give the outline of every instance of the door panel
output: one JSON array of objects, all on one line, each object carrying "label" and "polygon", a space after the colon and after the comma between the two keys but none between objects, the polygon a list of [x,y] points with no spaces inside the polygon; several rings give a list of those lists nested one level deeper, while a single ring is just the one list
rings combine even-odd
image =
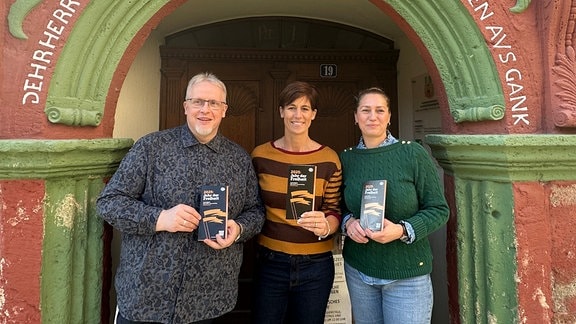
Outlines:
[{"label": "door panel", "polygon": [[256,146],[256,122],[258,118],[260,103],[260,89],[258,81],[250,80],[236,81],[238,80],[223,80],[227,86],[227,100],[229,104],[226,115],[221,124],[220,129],[221,133],[225,136],[236,142],[249,151]]}]

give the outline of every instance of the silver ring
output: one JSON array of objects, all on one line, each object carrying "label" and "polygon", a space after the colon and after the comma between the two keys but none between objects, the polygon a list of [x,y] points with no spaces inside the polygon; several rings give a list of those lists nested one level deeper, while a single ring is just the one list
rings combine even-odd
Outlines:
[{"label": "silver ring", "polygon": [[184,220],[183,225],[184,226],[186,226],[187,222],[188,221]]},{"label": "silver ring", "polygon": [[317,228],[317,222],[314,223],[314,228]]}]

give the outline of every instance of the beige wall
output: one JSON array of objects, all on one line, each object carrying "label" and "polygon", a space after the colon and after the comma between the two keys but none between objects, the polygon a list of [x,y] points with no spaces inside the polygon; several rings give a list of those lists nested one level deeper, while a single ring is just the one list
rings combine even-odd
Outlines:
[{"label": "beige wall", "polygon": [[138,53],[128,73],[121,90],[118,101],[115,116],[115,125],[113,135],[114,138],[132,138],[135,140],[148,133],[158,130],[159,120],[159,102],[161,71],[160,73],[161,61],[159,52],[159,48],[163,40],[153,32],[144,44]]},{"label": "beige wall", "polygon": [[412,79],[427,72],[424,62],[420,56],[416,49],[406,37],[404,38],[394,40],[396,47],[400,50],[400,54],[397,66],[398,76],[398,86],[399,122],[400,120],[398,137],[405,139],[414,139],[413,120],[413,106]]}]

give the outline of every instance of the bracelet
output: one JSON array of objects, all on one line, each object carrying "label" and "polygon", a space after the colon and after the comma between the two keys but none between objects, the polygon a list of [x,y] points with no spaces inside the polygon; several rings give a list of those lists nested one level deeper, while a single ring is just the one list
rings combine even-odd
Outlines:
[{"label": "bracelet", "polygon": [[238,236],[236,237],[235,242],[239,242],[238,241],[240,238],[243,232],[243,226],[239,223],[238,223],[240,230]]},{"label": "bracelet", "polygon": [[325,235],[321,236],[318,237],[318,240],[321,240],[327,238],[330,234],[331,230],[330,225],[327,219],[325,217],[324,219],[327,225],[327,233]]},{"label": "bracelet", "polygon": [[404,221],[400,221],[399,223],[402,227],[403,229],[403,233],[399,240],[402,242],[407,243],[409,243],[410,239],[411,239],[406,228],[405,222]]}]

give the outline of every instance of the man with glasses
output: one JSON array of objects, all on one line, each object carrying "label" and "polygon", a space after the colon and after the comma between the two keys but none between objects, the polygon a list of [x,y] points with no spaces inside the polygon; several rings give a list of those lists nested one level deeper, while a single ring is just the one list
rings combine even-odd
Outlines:
[{"label": "man with glasses", "polygon": [[[118,305],[117,323],[208,323],[234,308],[238,293],[238,277],[242,260],[242,244],[260,231],[264,220],[264,212],[258,191],[258,182],[248,152],[219,133],[218,129],[227,109],[225,85],[214,74],[202,73],[193,77],[188,84],[183,106],[187,121],[185,125],[149,134],[137,141],[121,163],[118,169],[97,200],[97,206],[102,218],[121,232],[122,238],[120,261],[115,280]],[[224,237],[217,235],[216,239],[198,240],[200,190],[203,185],[224,185],[229,187],[227,230]]]}]

